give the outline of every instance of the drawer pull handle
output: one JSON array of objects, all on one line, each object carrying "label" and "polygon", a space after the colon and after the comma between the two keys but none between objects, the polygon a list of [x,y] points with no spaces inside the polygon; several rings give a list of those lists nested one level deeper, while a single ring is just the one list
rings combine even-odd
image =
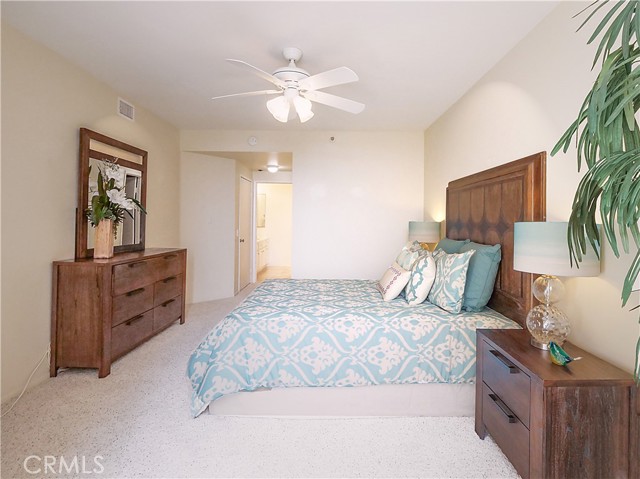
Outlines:
[{"label": "drawer pull handle", "polygon": [[129,268],[133,268],[139,266],[147,264],[144,262],[136,262],[134,263],[129,263],[128,266]]},{"label": "drawer pull handle", "polygon": [[520,372],[519,368],[515,365],[501,353],[498,351],[494,350],[490,350],[490,353],[496,357],[502,365],[508,368],[510,374],[516,374]]},{"label": "drawer pull handle", "polygon": [[169,300],[161,304],[162,307],[166,307],[170,304],[175,301],[175,297],[174,299]]},{"label": "drawer pull handle", "polygon": [[175,254],[170,254],[163,257],[165,258],[163,259],[167,260],[175,258],[179,255]]},{"label": "drawer pull handle", "polygon": [[134,322],[138,321],[144,317],[143,313],[129,320],[125,323],[127,326],[131,326]]},{"label": "drawer pull handle", "polygon": [[126,293],[126,296],[133,296],[141,293],[145,291],[145,288],[140,288],[133,290]]},{"label": "drawer pull handle", "polygon": [[177,279],[176,275],[171,277],[167,278],[161,281],[166,284],[167,283],[168,283]]},{"label": "drawer pull handle", "polygon": [[494,394],[489,394],[489,396],[496,404],[508,419],[508,423],[516,423],[517,419],[513,413],[499,397]]}]

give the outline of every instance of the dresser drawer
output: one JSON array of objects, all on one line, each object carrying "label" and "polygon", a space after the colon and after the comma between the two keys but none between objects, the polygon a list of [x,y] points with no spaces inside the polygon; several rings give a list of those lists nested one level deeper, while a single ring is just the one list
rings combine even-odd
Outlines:
[{"label": "dresser drawer", "polygon": [[115,326],[144,312],[153,308],[153,299],[154,289],[153,285],[148,285],[133,290],[115,297],[113,301],[112,326]]},{"label": "dresser drawer", "polygon": [[144,313],[130,319],[113,328],[111,332],[111,354],[112,358],[118,357],[129,351],[149,337],[153,332],[153,324],[154,314],[152,309]]},{"label": "dresser drawer", "polygon": [[182,311],[182,296],[179,296],[172,299],[168,300],[157,306],[153,310],[153,329],[156,330],[163,328],[181,317]]},{"label": "dresser drawer", "polygon": [[485,384],[483,384],[482,413],[482,419],[489,433],[504,453],[511,461],[518,473],[523,477],[529,477],[529,431],[509,408],[501,398]]},{"label": "dresser drawer", "polygon": [[154,280],[157,281],[181,274],[183,271],[184,266],[183,261],[184,255],[177,253],[170,253],[158,258],[154,258],[154,266],[156,275]]},{"label": "dresser drawer", "polygon": [[156,280],[158,267],[153,258],[144,260],[118,265],[113,267],[112,286],[112,293],[114,297],[148,285],[152,285]]},{"label": "dresser drawer", "polygon": [[183,275],[174,275],[159,281],[155,283],[154,288],[153,305],[156,306],[183,293]]},{"label": "dresser drawer", "polygon": [[482,379],[502,400],[516,415],[525,426],[529,428],[530,396],[530,378],[511,361],[507,358],[498,350],[485,343],[483,349],[483,375]]}]

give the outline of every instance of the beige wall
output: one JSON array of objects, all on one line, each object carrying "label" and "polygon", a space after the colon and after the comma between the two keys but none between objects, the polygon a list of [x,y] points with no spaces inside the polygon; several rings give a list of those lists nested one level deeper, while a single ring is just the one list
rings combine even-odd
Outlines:
[{"label": "beige wall", "polygon": [[[582,19],[571,18],[587,4],[568,2],[560,5],[493,69],[425,132],[425,216],[438,216],[444,212],[445,188],[448,181],[543,150],[550,152],[557,140],[577,115],[578,110],[595,77],[590,70],[594,48],[585,44],[593,25],[582,32],[575,33]],[[623,279],[631,260],[631,254],[616,260],[610,249],[604,248],[602,274],[596,278],[575,278],[566,280],[567,295],[561,306],[569,316],[573,329],[571,341],[629,371],[633,369],[635,354],[635,342],[638,336],[638,313],[633,314],[621,308],[620,296]],[[570,214],[573,195],[579,180],[575,149],[566,155],[560,154],[547,159],[547,219],[551,221],[566,221]],[[636,292],[630,303],[637,304],[639,296]]]},{"label": "beige wall", "polygon": [[[176,128],[138,107],[135,123],[116,115],[118,93],[66,60],[3,23],[2,28],[2,312],[2,401],[19,393],[33,369],[46,350],[50,340],[51,264],[53,260],[72,258],[74,254],[76,193],[78,153],[78,128],[87,127],[149,151],[147,246],[179,246],[179,134]],[[32,380],[32,385],[49,376],[46,360]]]},{"label": "beige wall", "polygon": [[[293,226],[292,276],[300,278],[379,278],[395,257],[407,238],[409,221],[423,219],[423,177],[424,165],[423,132],[366,132],[236,131],[182,130],[181,135],[182,150],[193,152],[228,151],[292,151],[294,168],[291,177],[293,188]],[[246,142],[250,136],[258,137],[258,145],[251,147]],[[220,294],[212,288],[207,288],[213,298]]]}]

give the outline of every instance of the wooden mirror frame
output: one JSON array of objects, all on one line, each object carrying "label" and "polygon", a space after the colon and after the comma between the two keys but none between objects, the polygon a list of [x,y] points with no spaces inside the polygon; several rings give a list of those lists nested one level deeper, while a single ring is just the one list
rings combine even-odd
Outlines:
[{"label": "wooden mirror frame", "polygon": [[[78,185],[78,206],[76,210],[76,234],[75,255],[77,259],[93,257],[93,248],[88,249],[88,234],[89,222],[85,213],[89,204],[89,167],[91,158],[104,161],[112,161],[117,160],[118,165],[139,171],[141,175],[141,187],[140,202],[146,209],[146,195],[147,151],[138,148],[85,128],[80,128],[79,166]],[[91,140],[141,157],[141,164],[114,156],[91,148]],[[145,235],[146,215],[142,214],[140,218],[140,241],[134,244],[120,245],[114,247],[114,253],[145,250]]]}]

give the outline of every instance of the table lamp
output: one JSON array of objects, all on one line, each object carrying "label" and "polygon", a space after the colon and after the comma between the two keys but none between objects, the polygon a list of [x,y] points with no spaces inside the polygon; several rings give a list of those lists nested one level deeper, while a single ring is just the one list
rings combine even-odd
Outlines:
[{"label": "table lamp", "polygon": [[432,221],[430,222],[409,221],[409,241],[418,241],[425,249],[432,250],[435,245],[440,241],[440,237],[441,223]]},{"label": "table lamp", "polygon": [[564,312],[553,304],[560,300],[564,292],[564,286],[557,276],[572,277],[598,276],[600,272],[600,259],[588,242],[586,254],[583,254],[581,262],[571,265],[567,236],[568,222],[515,222],[514,227],[514,270],[523,272],[541,274],[533,284],[533,294],[541,303],[531,309],[527,316],[526,324],[531,336],[531,345],[546,350],[550,341],[561,345],[570,333],[570,325]]}]

